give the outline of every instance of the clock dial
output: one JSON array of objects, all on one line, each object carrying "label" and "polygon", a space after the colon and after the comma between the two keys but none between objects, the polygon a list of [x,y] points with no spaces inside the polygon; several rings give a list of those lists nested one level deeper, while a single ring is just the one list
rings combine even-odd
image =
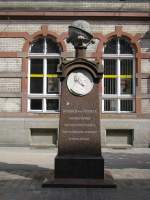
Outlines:
[{"label": "clock dial", "polygon": [[82,96],[88,94],[92,89],[94,84],[93,82],[93,78],[91,74],[91,73],[84,69],[77,69],[73,71],[69,74],[67,81],[67,86],[70,92],[75,95]]}]

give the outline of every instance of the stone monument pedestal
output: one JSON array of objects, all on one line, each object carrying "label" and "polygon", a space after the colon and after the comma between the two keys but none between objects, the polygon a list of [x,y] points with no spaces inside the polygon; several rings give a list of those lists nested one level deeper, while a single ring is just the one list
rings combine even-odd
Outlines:
[{"label": "stone monument pedestal", "polygon": [[[50,179],[43,183],[43,187],[104,187],[108,188],[116,186],[110,173],[104,171],[104,160],[101,153],[100,132],[100,109],[99,86],[99,81],[101,73],[98,73],[98,69],[96,65],[84,59],[78,58],[73,61],[67,63],[62,66],[61,91],[61,102],[59,132],[58,149],[58,153],[55,159],[55,165],[54,176],[49,178]],[[87,94],[82,96],[82,95],[73,94],[68,88],[67,81],[73,72],[76,75],[80,74],[80,71],[86,74],[90,73],[93,78],[93,86],[91,91]]]},{"label": "stone monument pedestal", "polygon": [[99,86],[103,73],[103,67],[99,63],[90,61],[86,59],[86,48],[93,37],[89,32],[88,23],[86,22],[76,21],[69,29],[69,36],[68,40],[73,44],[76,50],[76,58],[73,60],[68,62],[64,60],[58,68],[57,71],[59,75],[61,83],[61,96],[60,117],[59,130],[58,149],[58,153],[55,159],[55,166],[54,177],[44,183],[42,187],[115,187],[112,177],[109,173],[104,172],[104,160],[101,153],[100,122],[100,109],[101,101],[99,93]]}]

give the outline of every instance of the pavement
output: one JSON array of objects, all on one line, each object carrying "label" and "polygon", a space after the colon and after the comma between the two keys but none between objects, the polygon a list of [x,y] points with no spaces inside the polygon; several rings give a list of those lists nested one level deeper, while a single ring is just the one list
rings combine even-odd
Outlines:
[{"label": "pavement", "polygon": [[53,148],[49,149],[42,149],[7,147],[0,147],[0,200],[150,200],[150,148],[142,148],[120,149],[112,149],[110,148],[106,149],[102,149],[104,160],[105,158],[105,169],[111,172],[115,181],[117,185],[117,188],[42,188],[41,186],[44,179],[51,173],[54,168],[54,159],[57,153],[57,149]]}]

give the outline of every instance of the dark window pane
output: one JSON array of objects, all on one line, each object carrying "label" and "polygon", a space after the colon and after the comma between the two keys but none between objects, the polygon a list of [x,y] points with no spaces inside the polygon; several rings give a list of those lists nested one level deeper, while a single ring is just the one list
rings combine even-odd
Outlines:
[{"label": "dark window pane", "polygon": [[116,65],[117,61],[112,59],[106,59],[108,60],[104,60],[104,74],[107,75],[116,75],[117,71],[116,68],[117,70]]},{"label": "dark window pane", "polygon": [[121,100],[121,111],[133,111],[133,100]]},{"label": "dark window pane", "polygon": [[123,54],[133,54],[133,51],[131,46],[129,42],[126,40],[122,38],[121,40],[120,38],[120,53]]},{"label": "dark window pane", "polygon": [[59,63],[59,59],[48,59],[47,62],[47,74],[56,73],[57,71],[57,66]]},{"label": "dark window pane", "polygon": [[57,99],[47,99],[47,110],[53,110],[58,111],[59,107],[59,100]]},{"label": "dark window pane", "polygon": [[124,60],[121,60],[121,75],[132,75],[133,73],[133,60],[126,59],[122,59]]},{"label": "dark window pane", "polygon": [[30,93],[43,93],[43,78],[30,78]]},{"label": "dark window pane", "polygon": [[121,94],[132,94],[133,92],[133,60],[123,59],[125,60],[121,60]]},{"label": "dark window pane", "polygon": [[59,53],[60,51],[58,44],[56,43],[57,42],[52,39],[48,38],[47,40],[46,38],[47,46],[47,53]]},{"label": "dark window pane", "polygon": [[104,100],[104,111],[117,111],[117,100],[113,99],[106,99],[108,100]]},{"label": "dark window pane", "polygon": [[117,40],[118,42],[117,38],[115,38],[107,42],[105,47],[104,52],[106,54],[117,54]]},{"label": "dark window pane", "polygon": [[121,94],[132,94],[133,90],[132,89],[132,79],[121,79]]},{"label": "dark window pane", "polygon": [[44,39],[40,39],[32,43],[31,47],[31,51],[29,52],[34,53],[43,53],[44,51]]},{"label": "dark window pane", "polygon": [[117,88],[117,80],[116,76],[117,72],[117,66],[116,68],[117,61],[112,59],[106,59],[108,60],[104,60],[104,76],[105,74],[104,83],[104,94],[116,94],[117,90],[116,92]]},{"label": "dark window pane", "polygon": [[31,59],[31,74],[43,74],[43,60],[41,59]]},{"label": "dark window pane", "polygon": [[59,82],[58,78],[47,78],[47,93],[50,94],[55,93],[59,93]]},{"label": "dark window pane", "polygon": [[31,110],[42,110],[42,99],[31,99]]},{"label": "dark window pane", "polygon": [[117,92],[117,79],[115,78],[104,78],[104,94],[116,94]]}]

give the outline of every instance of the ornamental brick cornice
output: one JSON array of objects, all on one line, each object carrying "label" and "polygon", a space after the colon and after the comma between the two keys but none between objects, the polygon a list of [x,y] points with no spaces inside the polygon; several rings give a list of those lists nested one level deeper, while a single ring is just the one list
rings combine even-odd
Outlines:
[{"label": "ornamental brick cornice", "polygon": [[52,18],[56,18],[60,19],[63,17],[69,17],[76,18],[74,17],[90,18],[94,19],[96,17],[98,18],[111,17],[120,19],[125,17],[130,18],[150,18],[150,4],[149,0],[142,0],[144,1],[136,0],[127,1],[111,0],[112,1],[96,0],[91,1],[89,0],[78,0],[74,1],[70,0],[29,0],[7,0],[9,1],[0,0],[0,15],[1,19],[5,19],[9,18],[16,19],[27,19],[31,17],[36,20],[39,17],[43,19]]},{"label": "ornamental brick cornice", "polygon": [[4,10],[0,10],[0,19],[3,20],[66,20],[71,19],[73,20],[81,18],[87,20],[132,20],[137,20],[150,21],[150,16],[149,12],[129,12],[113,11],[109,12],[101,11],[64,11],[66,10],[60,11],[41,11],[43,10],[38,11],[28,10],[29,11],[24,10],[20,11],[18,10],[14,11],[14,10],[9,11]]},{"label": "ornamental brick cornice", "polygon": [[[114,0],[108,1],[107,2],[103,0],[95,0],[91,1],[87,0],[78,0],[74,1],[70,0],[46,0],[42,1],[38,0],[37,1],[33,0],[29,1],[25,1],[21,0],[22,1],[12,0],[4,1],[0,0],[0,10],[5,10],[9,11],[14,10],[33,10],[37,11],[42,10],[56,10],[54,11],[62,10],[60,11],[66,10],[70,10],[75,11],[73,10],[96,11],[132,11],[149,12],[149,1],[143,0],[144,1],[134,0],[126,2]],[[36,5],[35,7],[35,3],[36,1]]]}]

